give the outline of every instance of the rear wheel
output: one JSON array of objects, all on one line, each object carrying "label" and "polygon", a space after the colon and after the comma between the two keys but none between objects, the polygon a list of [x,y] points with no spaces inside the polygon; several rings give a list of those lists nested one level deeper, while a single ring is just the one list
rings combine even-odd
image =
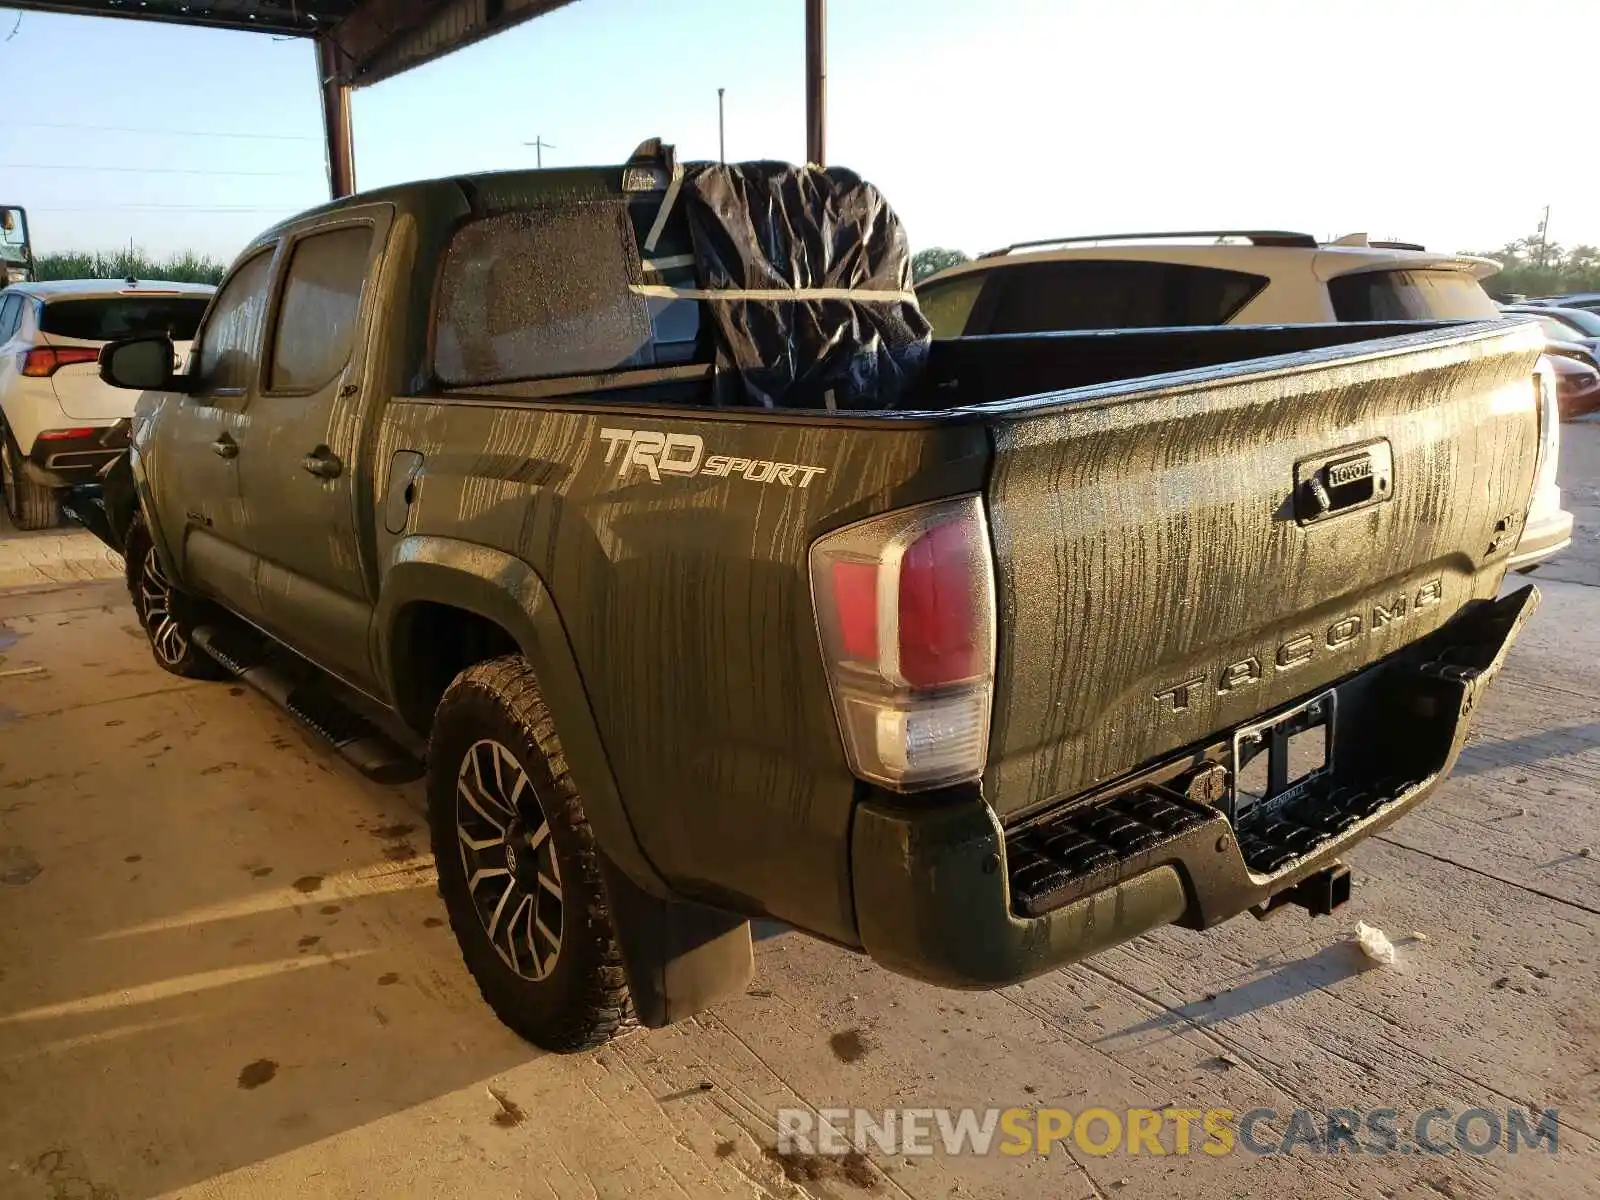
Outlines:
[{"label": "rear wheel", "polygon": [[441,892],[465,962],[487,1003],[506,1025],[537,1046],[561,1052],[592,1048],[611,1038],[631,1017],[631,1004],[608,901],[600,876],[598,849],[530,665],[518,654],[473,666],[455,677],[438,707],[429,746],[428,787],[430,828]]},{"label": "rear wheel", "polygon": [[219,680],[227,677],[226,670],[193,644],[192,637],[200,604],[173,585],[161,563],[141,515],[130,528],[125,547],[126,578],[135,611],[150,643],[153,656],[162,669],[185,678]]},{"label": "rear wheel", "polygon": [[19,530],[40,530],[54,527],[59,521],[58,504],[53,490],[28,477],[24,469],[22,456],[8,430],[0,425],[0,489],[3,493],[6,512],[12,523]]}]

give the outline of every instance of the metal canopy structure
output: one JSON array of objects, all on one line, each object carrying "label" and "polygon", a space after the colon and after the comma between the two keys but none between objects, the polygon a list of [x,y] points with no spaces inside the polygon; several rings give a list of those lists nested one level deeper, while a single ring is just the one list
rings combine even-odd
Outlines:
[{"label": "metal canopy structure", "polygon": [[[355,191],[349,96],[351,88],[375,83],[559,8],[572,0],[11,0],[8,7],[43,12],[142,20],[305,38],[315,40],[326,136],[330,190],[336,198]],[[805,0],[807,32],[807,157],[810,162],[823,163],[824,0]]]},{"label": "metal canopy structure", "polygon": [[339,82],[353,86],[374,83],[560,7],[571,0],[264,0],[20,0],[9,7],[54,13],[144,20],[317,39],[333,47]]}]

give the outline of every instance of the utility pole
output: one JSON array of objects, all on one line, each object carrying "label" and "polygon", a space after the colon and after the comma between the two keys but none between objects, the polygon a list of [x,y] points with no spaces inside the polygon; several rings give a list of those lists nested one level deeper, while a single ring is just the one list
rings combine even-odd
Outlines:
[{"label": "utility pole", "polygon": [[1551,206],[1547,204],[1544,211],[1544,215],[1539,226],[1540,241],[1539,258],[1539,265],[1541,270],[1545,268],[1546,263],[1548,240],[1548,228],[1551,210]]},{"label": "utility pole", "polygon": [[719,161],[725,163],[726,161],[724,123],[724,88],[719,86],[717,90],[718,100]]},{"label": "utility pole", "polygon": [[547,148],[556,148],[553,144],[543,141],[542,136],[537,135],[533,142],[524,142],[524,146],[533,146],[536,150],[536,167],[542,170],[542,149]]},{"label": "utility pole", "polygon": [[826,0],[806,0],[805,36],[806,44],[806,96],[807,162],[819,166],[825,166],[826,75]]}]

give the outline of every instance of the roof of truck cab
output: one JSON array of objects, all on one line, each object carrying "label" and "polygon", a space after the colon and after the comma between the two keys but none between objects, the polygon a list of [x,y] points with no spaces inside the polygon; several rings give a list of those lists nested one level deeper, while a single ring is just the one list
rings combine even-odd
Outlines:
[{"label": "roof of truck cab", "polygon": [[10,285],[6,290],[31,295],[43,300],[66,299],[106,298],[119,296],[186,295],[208,297],[217,289],[211,284],[138,279],[131,283],[125,279],[77,279],[21,282]]},{"label": "roof of truck cab", "polygon": [[353,194],[294,214],[268,229],[252,240],[252,246],[271,239],[309,220],[377,203],[387,203],[407,211],[435,204],[442,194],[452,193],[459,200],[476,196],[490,200],[492,207],[505,208],[512,199],[525,201],[566,198],[581,199],[620,194],[623,164],[545,169],[525,169],[446,176],[405,182]]},{"label": "roof of truck cab", "polygon": [[1284,271],[1304,271],[1309,257],[1315,277],[1324,280],[1345,274],[1384,269],[1443,269],[1467,271],[1481,279],[1499,270],[1501,264],[1489,259],[1466,255],[1369,246],[1319,245],[1305,247],[1208,242],[1186,243],[1160,242],[1129,243],[1109,239],[1102,243],[993,255],[945,269],[923,280],[918,286],[1018,264],[1069,261],[1141,261],[1224,269],[1271,276]]}]

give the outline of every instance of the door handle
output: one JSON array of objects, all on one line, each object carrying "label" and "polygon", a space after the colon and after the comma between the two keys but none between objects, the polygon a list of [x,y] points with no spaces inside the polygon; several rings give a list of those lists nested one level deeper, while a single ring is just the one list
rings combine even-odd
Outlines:
[{"label": "door handle", "polygon": [[342,473],[343,465],[341,459],[325,445],[320,445],[303,458],[302,465],[307,472],[322,479],[334,479]]},{"label": "door handle", "polygon": [[212,451],[224,459],[232,459],[238,456],[239,450],[237,442],[232,438],[230,434],[224,431],[211,444]]}]

